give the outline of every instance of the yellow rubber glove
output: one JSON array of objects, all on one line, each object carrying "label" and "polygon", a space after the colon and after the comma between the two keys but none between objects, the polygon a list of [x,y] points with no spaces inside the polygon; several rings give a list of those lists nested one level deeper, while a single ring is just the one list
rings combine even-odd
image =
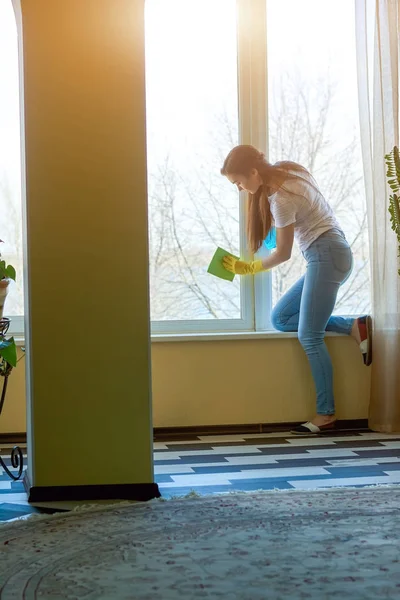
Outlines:
[{"label": "yellow rubber glove", "polygon": [[262,265],[262,261],[260,260],[249,262],[238,260],[231,256],[225,256],[222,261],[222,263],[225,269],[232,273],[240,275],[255,274],[265,270]]}]

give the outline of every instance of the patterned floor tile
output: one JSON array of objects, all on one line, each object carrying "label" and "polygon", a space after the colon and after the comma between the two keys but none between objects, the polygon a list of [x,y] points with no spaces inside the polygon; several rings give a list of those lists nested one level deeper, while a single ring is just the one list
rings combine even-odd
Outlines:
[{"label": "patterned floor tile", "polygon": [[19,493],[9,493],[11,494],[5,493],[0,493],[0,502],[13,503],[21,505],[25,505],[29,506],[27,499],[27,496],[25,492],[21,492]]},{"label": "patterned floor tile", "polygon": [[364,477],[360,475],[359,477],[343,478],[318,479],[300,480],[289,480],[288,483],[292,485],[293,488],[298,489],[312,489],[334,487],[352,487],[356,485],[359,486],[390,485],[400,483],[400,475],[398,472],[397,476],[390,476]]},{"label": "patterned floor tile", "polygon": [[362,449],[356,451],[355,454],[361,458],[368,458],[379,459],[383,457],[391,457],[400,458],[400,451],[396,449],[394,450],[388,449],[382,446],[381,449],[368,450]]},{"label": "patterned floor tile", "polygon": [[[284,469],[295,469],[307,467],[331,467],[332,465],[325,459],[317,459],[312,458],[308,459],[278,461],[274,463],[246,464],[240,464],[240,470],[243,472],[247,472],[250,470],[265,469],[265,465],[267,464],[270,471],[277,470],[281,471]],[[206,467],[193,465],[190,472],[197,474],[214,473],[226,473],[237,472],[239,465],[233,464],[229,466],[224,465],[223,468],[216,466],[210,466]]]},{"label": "patterned floor tile", "polygon": [[297,476],[305,476],[312,478],[318,475],[326,475],[330,476],[330,473],[325,469],[321,467],[298,468],[275,470],[264,469],[243,471],[238,471],[231,473],[224,473],[189,475],[172,475],[172,483],[165,483],[162,487],[172,487],[175,483],[181,487],[187,487],[191,485],[208,485],[229,483],[234,480],[240,480],[272,478],[286,479]]},{"label": "patterned floor tile", "polygon": [[[201,442],[175,444],[167,442],[163,452],[155,452],[155,479],[163,496],[168,497],[186,494],[193,490],[200,494],[211,493],[221,493],[225,490],[292,489],[301,489],[347,485],[361,487],[367,485],[400,483],[400,468],[399,435],[370,433],[364,432],[337,432],[333,435],[299,437],[282,435],[268,435],[234,436],[202,436]],[[171,476],[170,482],[165,476]]]},{"label": "patterned floor tile", "polygon": [[[288,432],[236,435],[188,437],[174,440],[157,439],[154,443],[154,476],[163,497],[168,498],[185,495],[193,491],[199,494],[230,493],[236,491],[248,491],[282,489],[311,489],[347,486],[358,487],[373,485],[400,484],[400,436],[362,431],[338,431],[318,436],[297,437]],[[36,508],[28,504],[22,481],[12,482],[0,468],[0,520],[6,520],[40,510],[72,509],[74,504],[61,507],[61,503],[53,503],[51,507],[41,506]],[[8,466],[11,445],[7,448],[2,447],[2,455]]]},{"label": "patterned floor tile", "polygon": [[21,513],[21,512],[17,510],[17,505],[15,505],[16,509],[13,511],[11,510],[7,511],[3,511],[1,508],[1,504],[0,507],[0,522],[5,521],[11,521],[17,519],[19,519],[25,517],[34,512],[33,510],[30,510],[24,513]]}]

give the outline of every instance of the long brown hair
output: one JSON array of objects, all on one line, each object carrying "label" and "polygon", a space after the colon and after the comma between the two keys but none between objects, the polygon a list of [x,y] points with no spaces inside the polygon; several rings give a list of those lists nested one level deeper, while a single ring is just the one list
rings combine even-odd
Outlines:
[{"label": "long brown hair", "polygon": [[248,193],[247,206],[247,237],[249,249],[253,253],[257,252],[270,231],[272,222],[270,207],[268,197],[280,189],[285,189],[284,183],[290,179],[299,178],[314,187],[310,173],[305,168],[298,164],[290,161],[283,161],[272,164],[267,161],[264,154],[251,145],[238,145],[231,150],[225,160],[221,171],[221,175],[243,175],[248,177],[253,169],[257,170],[263,182],[255,194]]}]

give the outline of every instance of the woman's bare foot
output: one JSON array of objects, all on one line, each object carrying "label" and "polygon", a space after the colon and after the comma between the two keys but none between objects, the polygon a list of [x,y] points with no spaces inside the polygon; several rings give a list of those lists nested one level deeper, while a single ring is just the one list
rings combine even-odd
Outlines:
[{"label": "woman's bare foot", "polygon": [[319,427],[328,425],[333,424],[336,420],[335,414],[329,415],[319,415],[317,414],[310,422],[318,427]]}]

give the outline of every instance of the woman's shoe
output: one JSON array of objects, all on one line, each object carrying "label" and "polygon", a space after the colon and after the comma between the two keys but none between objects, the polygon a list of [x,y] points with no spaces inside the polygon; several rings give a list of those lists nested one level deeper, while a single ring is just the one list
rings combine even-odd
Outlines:
[{"label": "woman's shoe", "polygon": [[367,367],[371,364],[372,360],[372,320],[369,315],[365,315],[360,317],[356,320],[358,329],[360,336],[361,341],[360,344],[360,349],[363,356],[364,363]]},{"label": "woman's shoe", "polygon": [[317,435],[325,431],[335,429],[336,425],[336,421],[331,422],[325,425],[317,426],[310,422],[305,423],[293,429],[290,433],[297,435]]}]

